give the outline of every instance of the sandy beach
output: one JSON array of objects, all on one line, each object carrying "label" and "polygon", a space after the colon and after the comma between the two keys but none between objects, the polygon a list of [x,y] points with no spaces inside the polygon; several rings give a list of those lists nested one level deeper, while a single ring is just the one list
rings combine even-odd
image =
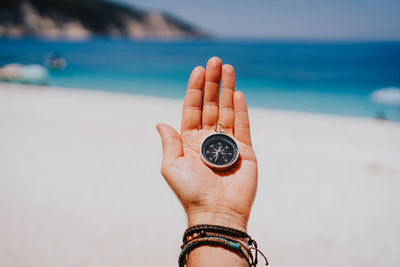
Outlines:
[{"label": "sandy beach", "polygon": [[[185,215],[178,201],[160,174],[161,142],[155,128],[157,122],[169,123],[179,130],[182,100],[83,90],[28,86],[0,83],[0,266],[60,267],[79,266],[176,266],[182,234],[186,227]],[[270,266],[282,267],[339,266],[400,266],[400,193],[400,124],[370,119],[351,118],[250,108],[253,142],[259,164],[259,188],[248,229],[270,261]]]}]

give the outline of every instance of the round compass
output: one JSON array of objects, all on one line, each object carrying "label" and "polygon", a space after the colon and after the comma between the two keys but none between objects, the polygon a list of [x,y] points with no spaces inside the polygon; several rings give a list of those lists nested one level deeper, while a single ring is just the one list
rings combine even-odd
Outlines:
[{"label": "round compass", "polygon": [[209,136],[202,142],[201,147],[201,152],[202,160],[211,168],[220,170],[230,168],[237,160],[239,155],[239,151],[238,146],[235,140],[231,137],[225,134],[221,133],[217,133]]}]

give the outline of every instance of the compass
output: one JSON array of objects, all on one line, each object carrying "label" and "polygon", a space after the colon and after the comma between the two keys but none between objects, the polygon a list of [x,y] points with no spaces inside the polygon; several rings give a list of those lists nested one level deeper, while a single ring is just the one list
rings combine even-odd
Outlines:
[{"label": "compass", "polygon": [[226,169],[234,165],[238,158],[239,154],[238,144],[235,139],[223,133],[220,129],[221,124],[217,124],[214,129],[216,133],[211,135],[204,139],[201,145],[201,156],[204,163],[210,167],[214,169],[221,170]]}]

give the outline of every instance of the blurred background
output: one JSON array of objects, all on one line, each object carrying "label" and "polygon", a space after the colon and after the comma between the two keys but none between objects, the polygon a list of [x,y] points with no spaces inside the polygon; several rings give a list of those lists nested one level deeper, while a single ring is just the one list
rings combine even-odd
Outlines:
[{"label": "blurred background", "polygon": [[[310,0],[296,1],[253,1],[249,3],[241,1],[204,1],[200,2],[112,0],[108,1],[86,0],[64,0],[60,1],[40,0],[3,0],[0,5],[0,66],[15,63],[26,65],[37,64],[47,70],[32,69],[32,76],[27,69],[26,79],[13,73],[13,68],[3,69],[2,79],[39,82],[54,86],[114,91],[183,99],[185,92],[186,81],[192,68],[198,65],[204,65],[209,57],[217,55],[225,62],[235,66],[238,79],[237,88],[245,92],[251,106],[312,112],[361,117],[373,117],[400,122],[400,25],[398,21],[400,3],[394,0],[340,1],[331,2]],[[374,91],[382,89],[377,95],[371,95]]]},{"label": "blurred background", "polygon": [[165,122],[179,130],[182,104],[190,71],[197,65],[204,66],[210,57],[216,56],[235,67],[237,80],[236,88],[244,92],[248,101],[253,143],[259,165],[258,190],[248,229],[273,266],[349,266],[400,266],[400,196],[397,191],[400,186],[400,0],[251,0],[186,1],[138,0],[0,0],[0,266],[60,267],[81,266],[176,266],[183,232],[187,226],[184,210],[160,174],[161,143],[155,128],[156,123]]}]

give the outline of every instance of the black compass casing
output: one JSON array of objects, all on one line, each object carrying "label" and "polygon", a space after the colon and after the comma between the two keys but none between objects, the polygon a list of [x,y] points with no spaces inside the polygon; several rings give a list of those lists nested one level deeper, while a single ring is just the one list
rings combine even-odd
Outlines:
[{"label": "black compass casing", "polygon": [[226,169],[230,167],[235,164],[238,158],[239,154],[239,150],[238,145],[234,138],[222,133],[217,133],[211,135],[204,139],[202,143],[200,148],[200,152],[203,162],[211,168],[214,169],[221,170]]}]

